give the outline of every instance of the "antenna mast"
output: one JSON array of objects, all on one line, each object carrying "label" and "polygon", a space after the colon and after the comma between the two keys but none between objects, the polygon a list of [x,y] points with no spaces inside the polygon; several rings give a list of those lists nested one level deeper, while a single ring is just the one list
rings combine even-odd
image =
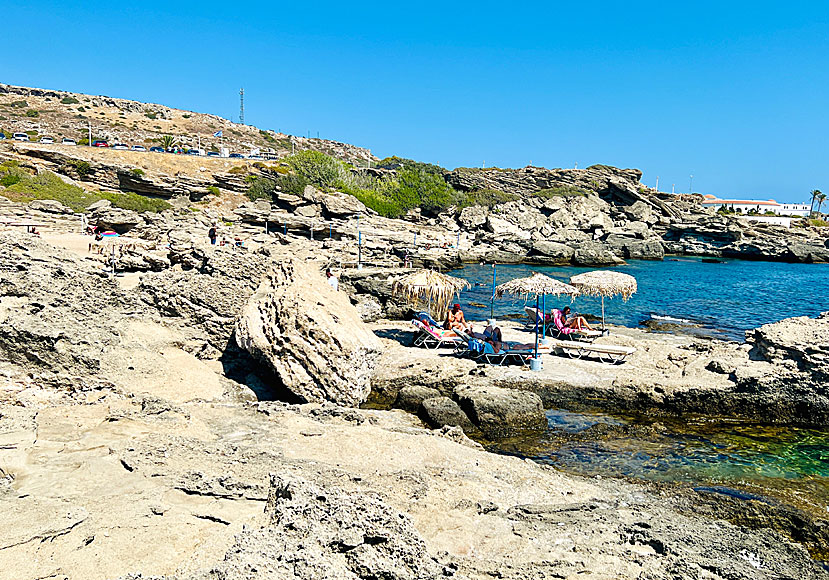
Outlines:
[{"label": "antenna mast", "polygon": [[240,97],[240,113],[239,120],[240,124],[245,124],[244,115],[244,88],[241,88],[239,93]]}]

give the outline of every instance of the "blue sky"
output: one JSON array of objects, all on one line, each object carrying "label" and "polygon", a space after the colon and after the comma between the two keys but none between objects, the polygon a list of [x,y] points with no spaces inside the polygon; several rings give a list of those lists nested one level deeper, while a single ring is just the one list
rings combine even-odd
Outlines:
[{"label": "blue sky", "polygon": [[661,190],[688,191],[691,173],[695,192],[801,202],[814,187],[829,191],[829,2],[699,2],[391,3],[184,2],[172,3],[85,2],[83,7],[34,0],[4,4],[4,46],[0,66],[0,82],[130,98],[238,118],[238,88],[246,88],[246,121],[259,127],[340,140],[367,147],[380,157],[395,154],[450,167],[479,165],[570,167],[601,163],[642,169],[644,183],[653,186],[658,175]]}]

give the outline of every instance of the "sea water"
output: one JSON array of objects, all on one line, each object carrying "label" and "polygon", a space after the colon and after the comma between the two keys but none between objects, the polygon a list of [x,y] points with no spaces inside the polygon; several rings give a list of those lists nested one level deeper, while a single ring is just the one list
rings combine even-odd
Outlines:
[{"label": "sea water", "polygon": [[[626,302],[619,297],[605,300],[606,322],[634,327],[649,321],[687,327],[688,332],[699,332],[724,339],[743,340],[745,330],[793,316],[814,316],[829,309],[829,264],[796,264],[734,260],[724,260],[720,263],[709,263],[697,258],[684,257],[662,261],[637,260],[609,269],[633,275],[637,280],[639,290]],[[508,297],[492,300],[493,265],[466,265],[449,273],[472,282],[473,287],[462,292],[460,298],[468,320],[486,320],[493,308],[495,317],[523,315],[524,299]],[[539,272],[565,282],[573,275],[595,269],[569,266],[554,266],[499,265],[494,268],[497,284]],[[601,304],[598,298],[579,297],[572,301],[567,297],[548,297],[545,309],[570,305],[574,311],[601,316]],[[534,296],[525,304],[535,306]]]},{"label": "sea water", "polygon": [[[712,484],[746,488],[785,499],[813,512],[829,514],[829,430],[750,424],[721,418],[685,417],[673,420],[591,413],[575,413],[565,410],[548,410],[548,429],[543,436],[498,442],[490,450],[527,457],[584,475],[612,475],[659,481],[682,481],[692,484]],[[829,265],[775,263],[732,260],[712,264],[693,257],[662,261],[634,261],[611,269],[635,276],[639,289],[626,303],[620,298],[604,300],[607,322],[635,327],[649,321],[679,325],[679,331],[700,332],[723,339],[743,340],[745,330],[793,316],[814,316],[829,309]],[[497,318],[523,315],[524,300],[506,297],[492,301],[493,265],[469,265],[450,273],[474,284],[459,295],[469,321],[488,318],[492,307]],[[565,282],[573,275],[597,268],[500,265],[495,268],[496,285],[537,271]],[[571,305],[574,311],[600,315],[601,305],[598,299],[581,297],[575,299],[546,297],[546,309]],[[535,306],[535,296],[526,303]]]}]

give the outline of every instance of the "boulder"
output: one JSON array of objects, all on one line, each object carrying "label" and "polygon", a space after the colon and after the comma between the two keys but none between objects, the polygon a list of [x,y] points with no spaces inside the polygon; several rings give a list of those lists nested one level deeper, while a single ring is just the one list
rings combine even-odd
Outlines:
[{"label": "boulder", "polygon": [[375,298],[371,296],[362,295],[355,297],[355,306],[361,318],[365,322],[372,322],[382,317],[383,313],[383,308],[380,302]]},{"label": "boulder", "polygon": [[307,204],[299,207],[295,210],[297,214],[304,217],[311,218],[316,217],[320,215],[321,207],[317,204]]},{"label": "boulder", "polygon": [[436,396],[422,401],[419,413],[422,419],[435,428],[440,428],[446,426],[455,426],[460,427],[467,433],[474,429],[472,422],[456,402],[448,397],[442,396]]},{"label": "boulder", "polygon": [[402,409],[414,413],[418,411],[423,401],[430,398],[439,397],[440,393],[435,389],[428,387],[417,385],[409,385],[401,389],[398,393],[394,407]]},{"label": "boulder", "polygon": [[522,239],[530,239],[530,232],[522,229],[518,226],[505,219],[498,217],[496,217],[490,214],[487,218],[486,226],[488,230],[494,234],[510,237],[514,237]]},{"label": "boulder", "polygon": [[575,251],[572,247],[562,243],[547,241],[534,241],[532,247],[532,253],[535,258],[546,263],[557,264],[566,264],[570,263],[574,255]]},{"label": "boulder", "polygon": [[320,201],[327,217],[331,217],[335,218],[342,217],[346,217],[357,214],[363,214],[367,211],[365,205],[354,196],[339,192],[321,196]]},{"label": "boulder", "polygon": [[63,214],[70,214],[74,213],[73,210],[65,206],[61,203],[55,200],[41,200],[37,199],[29,202],[28,207],[31,209],[50,213]]},{"label": "boulder", "polygon": [[592,242],[582,242],[576,247],[573,258],[573,262],[577,265],[587,266],[606,265],[614,265],[622,262],[609,248],[603,244]]},{"label": "boulder", "polygon": [[626,207],[624,211],[629,218],[633,221],[647,221],[651,218],[652,210],[650,206],[642,201],[636,201],[631,205]]},{"label": "boulder", "polygon": [[489,386],[476,386],[474,387],[460,387],[455,390],[455,397],[461,409],[480,430],[490,439],[512,436],[519,432],[545,430],[547,421],[541,399],[536,393]]},{"label": "boulder", "polygon": [[121,234],[126,233],[144,221],[140,215],[135,211],[112,207],[101,207],[92,212],[89,217],[89,223],[96,225],[100,228],[106,230],[113,230]]},{"label": "boulder", "polygon": [[238,346],[249,353],[275,376],[287,397],[305,402],[328,401],[347,406],[356,406],[365,401],[370,390],[370,378],[382,349],[379,340],[362,321],[359,314],[345,294],[330,287],[318,270],[304,263],[286,261],[274,265],[247,304],[237,322],[235,336]]},{"label": "boulder", "polygon": [[112,202],[106,199],[101,199],[89,205],[86,209],[89,212],[93,212],[99,209],[112,207]]}]

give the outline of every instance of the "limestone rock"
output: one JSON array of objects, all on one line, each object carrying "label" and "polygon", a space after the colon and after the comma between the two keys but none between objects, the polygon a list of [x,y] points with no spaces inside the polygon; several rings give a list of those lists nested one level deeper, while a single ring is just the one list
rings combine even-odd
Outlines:
[{"label": "limestone rock", "polygon": [[55,200],[42,200],[36,199],[29,202],[28,207],[33,210],[44,211],[44,212],[62,214],[70,214],[74,213],[72,209],[67,207]]},{"label": "limestone rock", "polygon": [[536,393],[489,386],[476,386],[472,387],[460,387],[454,391],[460,407],[476,426],[489,438],[499,438],[515,432],[541,430],[546,429],[547,423],[541,399]]},{"label": "limestone rock", "polygon": [[89,223],[96,225],[100,228],[107,230],[113,230],[122,234],[128,232],[141,223],[143,223],[142,217],[135,211],[112,207],[100,207],[92,212],[89,217]]},{"label": "limestone rock", "polygon": [[354,196],[339,192],[335,192],[331,194],[325,194],[320,197],[320,201],[327,217],[334,218],[339,218],[351,216],[357,214],[363,214],[367,211],[365,205]]},{"label": "limestone rock", "polygon": [[369,380],[381,350],[379,339],[363,324],[358,313],[345,294],[330,287],[319,272],[305,264],[287,261],[275,265],[249,300],[237,322],[235,336],[237,344],[275,374],[282,388],[295,398],[305,402],[329,401],[348,406],[357,406],[367,398],[370,389]]},{"label": "limestone rock", "polygon": [[454,426],[461,427],[464,431],[469,432],[473,426],[471,421],[456,402],[448,397],[436,396],[431,398],[427,398],[421,402],[420,416],[433,427],[438,428],[446,426]]},{"label": "limestone rock", "polygon": [[576,251],[567,244],[549,241],[535,241],[532,245],[532,251],[534,256],[542,262],[556,264],[568,264],[572,259]]},{"label": "limestone rock", "polygon": [[414,413],[418,411],[422,402],[427,399],[437,397],[441,394],[435,389],[418,385],[411,385],[402,388],[399,392],[395,403],[395,407]]},{"label": "limestone rock", "polygon": [[463,209],[460,214],[459,219],[460,222],[465,228],[470,229],[477,228],[484,225],[487,221],[488,209],[479,205],[474,205]]},{"label": "limestone rock", "polygon": [[86,209],[89,212],[93,212],[99,209],[112,207],[112,202],[106,199],[101,199],[89,205]]}]

